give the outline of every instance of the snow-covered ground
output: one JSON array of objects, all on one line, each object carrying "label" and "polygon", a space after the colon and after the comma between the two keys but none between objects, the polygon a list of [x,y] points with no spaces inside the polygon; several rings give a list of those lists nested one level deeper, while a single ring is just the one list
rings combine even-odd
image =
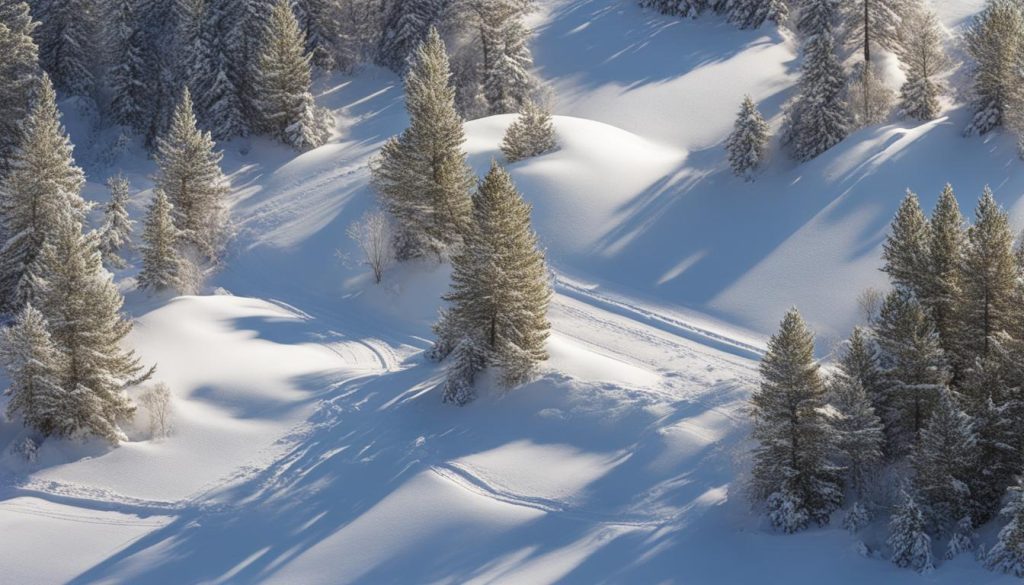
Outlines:
[{"label": "snow-covered ground", "polygon": [[[963,555],[925,578],[857,553],[855,540],[836,526],[791,536],[774,533],[750,512],[742,487],[746,403],[766,336],[789,306],[797,304],[820,333],[823,352],[856,321],[855,295],[882,282],[877,259],[885,229],[905,189],[915,189],[929,207],[948,180],[968,210],[986,183],[1020,221],[1024,172],[1009,137],[962,138],[968,110],[952,102],[943,118],[921,126],[904,123],[862,130],[812,163],[797,166],[778,151],[754,184],[731,177],[721,148],[743,94],[750,93],[777,127],[781,105],[791,93],[799,64],[791,41],[772,30],[740,31],[712,17],[694,21],[655,16],[627,0],[543,0],[535,18],[537,71],[553,88],[561,150],[511,166],[517,184],[534,207],[534,221],[556,277],[550,359],[539,380],[505,394],[483,381],[481,399],[462,409],[439,403],[440,367],[423,359],[449,270],[431,262],[392,269],[378,288],[363,270],[338,259],[335,250],[354,252],[344,227],[374,205],[365,163],[385,139],[407,124],[398,78],[378,69],[318,81],[319,101],[337,114],[338,130],[329,145],[301,155],[259,138],[225,144],[225,167],[236,188],[233,216],[237,233],[227,267],[212,284],[220,294],[163,300],[129,292],[128,308],[139,320],[130,341],[174,391],[174,434],[162,441],[149,440],[143,415],[120,448],[48,440],[32,465],[6,451],[21,430],[0,421],[0,571],[10,583],[688,583],[898,583],[913,579],[939,583],[1009,583]],[[88,197],[103,199],[105,177],[124,169],[140,192],[134,211],[142,213],[153,164],[135,150],[110,149],[111,138],[72,100],[63,104],[81,164],[89,171]],[[467,123],[471,164],[485,170],[511,117],[500,116]],[[946,25],[960,27],[983,0],[936,2]],[[133,271],[119,275],[129,290]]]}]

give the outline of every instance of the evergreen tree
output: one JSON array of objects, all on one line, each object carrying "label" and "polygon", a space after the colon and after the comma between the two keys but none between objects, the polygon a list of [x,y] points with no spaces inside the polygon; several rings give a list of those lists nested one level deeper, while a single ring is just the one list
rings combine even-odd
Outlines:
[{"label": "evergreen tree", "polygon": [[539,103],[533,100],[527,100],[521,109],[518,118],[507,128],[501,147],[503,153],[510,163],[544,154],[552,151],[558,148],[551,114]]},{"label": "evergreen tree", "polygon": [[67,365],[61,375],[60,384],[68,394],[71,406],[68,413],[74,429],[105,438],[115,443],[123,437],[117,422],[132,415],[134,407],[122,391],[125,387],[148,378],[154,369],[144,373],[139,359],[132,351],[121,349],[121,343],[131,330],[132,324],[120,311],[124,300],[109,274],[103,268],[95,234],[83,234],[77,221],[64,221],[42,252],[38,306],[50,325],[53,340],[65,356]]},{"label": "evergreen tree", "polygon": [[975,133],[983,134],[1003,124],[1006,111],[1022,91],[1021,73],[1019,69],[1024,38],[1024,15],[1017,0],[990,0],[985,9],[977,15],[965,35],[966,50],[974,61],[974,115],[966,130],[967,134]]},{"label": "evergreen tree", "polygon": [[902,568],[911,568],[922,573],[933,571],[932,545],[931,538],[926,531],[926,525],[924,515],[916,503],[914,495],[903,490],[901,503],[896,507],[890,521],[890,535],[887,542],[891,550],[891,559],[893,563]]},{"label": "evergreen tree", "polygon": [[4,394],[10,396],[7,408],[7,416],[11,418],[20,415],[27,426],[47,436],[53,434],[68,435],[64,410],[66,401],[65,393],[59,384],[59,375],[66,367],[63,357],[52,341],[45,317],[28,303],[18,314],[14,323],[9,327],[5,328],[0,336],[0,358],[6,370],[10,385]]},{"label": "evergreen tree", "polygon": [[121,251],[130,244],[134,221],[130,219],[127,207],[129,200],[129,181],[122,175],[108,179],[108,186],[110,190],[110,199],[104,211],[104,222],[99,231],[99,248],[105,264],[114,268],[125,268],[127,264],[120,255]]},{"label": "evergreen tree", "polygon": [[911,461],[915,471],[914,486],[926,504],[931,522],[940,530],[952,528],[962,518],[969,515],[971,510],[969,482],[971,473],[975,468],[976,439],[970,418],[958,407],[951,391],[945,388],[938,393],[938,398],[927,424],[921,431],[921,438]]},{"label": "evergreen tree", "polygon": [[1008,503],[1001,512],[1008,520],[1007,524],[1000,530],[996,544],[990,549],[983,560],[988,568],[1019,577],[1024,577],[1024,503],[1021,496],[1024,491],[1024,480],[1018,479],[1017,484],[1009,489]]},{"label": "evergreen tree", "polygon": [[310,55],[305,53],[305,40],[292,11],[288,0],[277,0],[271,13],[266,30],[254,84],[258,96],[256,104],[261,116],[263,128],[294,148],[304,150],[320,146],[330,137],[330,113],[317,107],[310,91],[311,82]]},{"label": "evergreen tree", "polygon": [[328,70],[335,69],[337,65],[336,54],[338,50],[336,43],[343,34],[339,20],[339,8],[337,0],[293,0],[296,17],[306,41],[305,51],[311,56],[312,65]]},{"label": "evergreen tree", "polygon": [[908,292],[896,289],[887,297],[881,310],[877,331],[880,354],[880,363],[887,386],[886,411],[880,413],[885,424],[887,445],[886,452],[891,456],[906,453],[918,440],[919,435],[930,415],[938,395],[948,382],[949,378],[946,361],[934,327],[920,303]]},{"label": "evergreen tree", "polygon": [[179,290],[183,289],[181,280],[184,260],[178,248],[181,233],[173,224],[173,207],[162,190],[157,189],[146,216],[143,235],[143,266],[138,278],[139,288],[161,291],[167,289]]},{"label": "evergreen tree", "polygon": [[452,259],[453,270],[451,291],[443,298],[453,306],[436,328],[439,335],[437,357],[444,357],[444,348],[464,347],[456,368],[462,369],[465,364],[479,363],[481,353],[488,364],[501,368],[503,385],[512,386],[523,382],[533,373],[537,363],[548,359],[544,347],[550,327],[546,315],[551,292],[547,279],[547,268],[535,234],[530,227],[530,207],[521,197],[507,172],[494,161],[474,200],[473,223],[463,247]]},{"label": "evergreen tree", "polygon": [[101,46],[100,38],[103,3],[99,0],[48,0],[35,3],[35,19],[41,23],[34,33],[39,47],[39,54],[42,66],[57,87],[75,95],[86,95],[93,90],[95,83],[94,67],[96,47]]},{"label": "evergreen tree", "polygon": [[138,0],[112,0],[110,25],[112,61],[106,77],[112,93],[110,107],[116,121],[141,132],[147,129],[153,104],[149,103],[153,75],[150,69],[155,59],[152,43],[143,29],[145,14],[139,14],[142,3]]},{"label": "evergreen tree", "polygon": [[734,0],[729,3],[728,12],[729,20],[743,29],[756,29],[763,25],[766,20],[781,26],[787,20],[789,13],[789,8],[785,0]]},{"label": "evergreen tree", "polygon": [[0,186],[0,224],[6,240],[0,250],[0,298],[6,311],[15,312],[34,296],[36,286],[33,277],[38,271],[37,257],[47,241],[64,221],[81,221],[89,208],[79,194],[85,181],[83,171],[73,164],[71,144],[61,124],[53,89],[45,75],[40,87],[40,93],[24,126],[24,142],[11,156],[11,171]]},{"label": "evergreen tree", "polygon": [[804,43],[804,60],[801,71],[798,95],[787,112],[788,126],[785,141],[791,145],[794,156],[801,161],[807,161],[816,157],[844,139],[849,132],[851,123],[844,98],[845,78],[842,66],[836,54],[833,34],[830,29],[824,29]]},{"label": "evergreen tree", "polygon": [[928,266],[929,250],[929,228],[928,221],[921,208],[917,195],[908,191],[891,225],[890,232],[883,246],[882,256],[884,263],[882,270],[887,273],[895,286],[911,293],[919,299],[927,297],[927,282],[929,278]]},{"label": "evergreen tree", "polygon": [[826,525],[830,513],[840,505],[842,498],[836,470],[827,460],[834,438],[822,409],[825,403],[825,388],[813,355],[813,336],[796,310],[792,308],[783,320],[780,331],[770,339],[767,352],[761,363],[761,386],[752,396],[753,437],[759,444],[754,450],[753,493],[759,500],[767,501],[772,523],[790,533],[805,528],[810,520]]},{"label": "evergreen tree", "polygon": [[864,61],[870,63],[872,59],[871,50],[875,45],[888,49],[896,49],[903,6],[907,3],[903,0],[853,0],[841,3],[848,43],[861,49],[863,53]]},{"label": "evergreen tree", "polygon": [[837,0],[800,0],[797,16],[797,31],[807,42],[820,35],[826,35],[830,36],[834,34],[839,15],[838,11]]},{"label": "evergreen tree", "polygon": [[726,146],[731,167],[735,175],[745,177],[748,181],[753,180],[753,173],[760,165],[764,158],[769,136],[769,126],[748,94],[744,99],[734,125],[734,129],[727,139]]},{"label": "evergreen tree", "polygon": [[23,139],[23,124],[30,112],[33,97],[37,90],[40,76],[38,60],[38,50],[31,36],[37,25],[30,17],[28,4],[12,0],[0,0],[0,55],[5,55],[0,61],[0,144],[0,181],[8,170],[9,158]]},{"label": "evergreen tree", "polygon": [[454,91],[449,84],[450,71],[444,44],[436,30],[432,30],[426,42],[419,47],[406,78],[406,104],[410,118],[410,127],[399,136],[388,141],[371,167],[382,207],[395,219],[395,248],[398,258],[402,260],[434,254],[440,256],[453,245],[460,242],[470,223],[472,203],[469,195],[474,179],[462,148],[465,139],[462,121],[454,107]]},{"label": "evergreen tree", "polygon": [[829,401],[836,413],[831,423],[835,436],[835,446],[839,456],[839,462],[845,468],[852,488],[863,496],[869,477],[882,460],[883,426],[864,388],[857,379],[849,377],[841,372],[830,381],[829,394]]},{"label": "evergreen tree", "polygon": [[857,327],[853,331],[842,352],[839,357],[838,364],[839,371],[842,376],[860,385],[865,392],[875,413],[879,416],[883,413],[888,411],[888,403],[887,384],[880,367],[877,344],[869,329]]},{"label": "evergreen tree", "polygon": [[442,4],[437,0],[389,0],[386,21],[377,58],[378,63],[397,72],[404,72],[409,60],[421,44],[427,40],[429,30],[438,23],[442,10]]},{"label": "evergreen tree", "polygon": [[442,400],[446,403],[452,403],[462,407],[475,399],[476,393],[473,385],[477,373],[486,368],[490,357],[483,343],[472,334],[464,334],[459,338],[450,354]]},{"label": "evergreen tree", "polygon": [[945,87],[939,77],[952,66],[943,46],[943,32],[936,16],[933,11],[917,10],[905,17],[901,25],[901,43],[896,47],[906,79],[900,90],[898,109],[901,115],[924,121],[935,119],[940,113],[939,97],[944,93]]},{"label": "evergreen tree", "polygon": [[948,560],[954,558],[960,554],[974,549],[974,541],[977,537],[974,528],[973,522],[970,516],[964,516],[957,524],[948,543],[944,557]]},{"label": "evergreen tree", "polygon": [[[965,223],[951,185],[947,184],[939,198],[929,223],[927,274],[927,285],[921,293],[921,301],[927,308],[936,326],[944,351],[956,361],[957,313],[962,302],[962,286],[961,269],[966,243]],[[916,231],[913,235],[907,234],[912,239],[917,238]],[[910,255],[916,261],[916,252]]]},{"label": "evergreen tree", "polygon": [[227,181],[218,165],[223,155],[213,150],[214,146],[210,133],[201,131],[197,128],[189,92],[186,87],[175,113],[170,128],[164,137],[159,140],[155,157],[159,168],[156,178],[156,185],[166,193],[174,208],[174,224],[182,233],[183,240],[195,247],[196,251],[212,262],[218,258],[226,238],[226,197],[228,193]]},{"label": "evergreen tree", "polygon": [[488,113],[493,115],[518,111],[530,100],[529,96],[533,83],[530,71],[533,66],[533,59],[527,45],[529,32],[518,18],[508,18],[500,29],[497,41],[492,43],[493,55],[489,57],[484,73],[484,95],[488,105]]}]

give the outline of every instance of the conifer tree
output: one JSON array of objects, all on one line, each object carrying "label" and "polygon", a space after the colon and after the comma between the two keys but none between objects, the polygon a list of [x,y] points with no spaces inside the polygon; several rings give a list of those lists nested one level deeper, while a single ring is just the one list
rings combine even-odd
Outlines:
[{"label": "conifer tree", "polygon": [[735,0],[729,3],[728,12],[729,20],[743,29],[756,29],[763,25],[765,21],[770,21],[777,25],[782,25],[787,20],[789,13],[789,8],[785,0]]},{"label": "conifer tree", "polygon": [[882,461],[883,425],[863,387],[858,380],[840,373],[831,380],[829,386],[829,402],[836,412],[831,423],[835,436],[835,443],[841,465],[845,468],[851,487],[863,496],[870,475]]},{"label": "conifer tree", "polygon": [[404,72],[409,60],[421,44],[427,40],[429,30],[438,23],[442,10],[439,0],[388,0],[389,7],[377,59],[378,63],[397,72]]},{"label": "conifer tree", "polygon": [[152,89],[152,73],[150,69],[155,59],[154,48],[143,29],[145,14],[140,14],[141,2],[137,0],[114,0],[111,4],[109,31],[111,35],[111,65],[106,77],[111,89],[111,109],[116,121],[137,131],[146,131],[153,104],[148,103],[149,93]]},{"label": "conifer tree", "polygon": [[426,41],[417,50],[406,79],[406,104],[410,117],[410,126],[399,136],[388,141],[371,167],[373,178],[382,206],[394,219],[396,232],[395,248],[398,259],[403,260],[430,255],[442,256],[452,245],[460,242],[470,223],[472,203],[469,195],[474,179],[462,149],[465,139],[462,121],[455,109],[454,91],[449,84],[450,70],[444,44],[436,30],[431,30]]},{"label": "conifer tree", "polygon": [[294,6],[296,17],[306,41],[305,51],[310,55],[312,64],[327,70],[335,69],[337,65],[336,54],[338,50],[336,44],[343,35],[339,18],[339,3],[335,0],[294,0]]},{"label": "conifer tree", "polygon": [[965,223],[951,185],[947,184],[939,198],[929,223],[929,231],[927,271],[928,283],[921,295],[921,300],[928,310],[934,322],[944,349],[955,363],[956,343],[957,312],[962,302],[962,286],[961,269],[966,243]]},{"label": "conifer tree", "polygon": [[519,18],[509,17],[498,32],[498,39],[492,43],[491,50],[495,53],[488,58],[484,74],[483,90],[488,106],[488,113],[492,115],[519,111],[530,98],[529,94],[533,87],[533,82],[530,72],[533,66],[533,59],[527,44],[529,33]]},{"label": "conifer tree", "polygon": [[61,124],[53,89],[45,75],[29,118],[24,123],[24,142],[11,156],[11,171],[0,186],[0,223],[6,241],[0,249],[0,298],[6,311],[15,312],[34,296],[36,286],[33,276],[38,274],[38,255],[60,224],[66,221],[81,221],[89,208],[79,194],[85,181],[83,171],[73,164],[71,144]]},{"label": "conifer tree", "polygon": [[110,199],[104,210],[104,222],[99,231],[99,248],[106,265],[115,268],[125,268],[127,264],[121,256],[121,251],[130,244],[134,221],[130,219],[127,207],[129,199],[129,182],[122,174],[109,179],[107,184],[110,190]]},{"label": "conifer tree", "polygon": [[18,314],[14,323],[3,330],[0,340],[0,357],[11,384],[5,392],[10,398],[7,408],[7,416],[11,418],[20,415],[27,426],[47,436],[52,434],[63,435],[68,434],[64,412],[65,394],[59,383],[60,374],[66,367],[63,357],[52,341],[46,320],[38,310],[27,304]]},{"label": "conifer tree", "polygon": [[226,197],[228,193],[227,181],[219,166],[222,154],[213,150],[214,146],[210,133],[201,131],[197,128],[190,95],[186,88],[175,112],[169,130],[158,142],[155,157],[159,168],[155,185],[165,192],[174,208],[174,224],[181,231],[183,240],[195,247],[196,251],[210,261],[217,261],[226,238]]},{"label": "conifer tree", "polygon": [[797,31],[807,42],[820,35],[833,35],[839,18],[837,0],[800,0],[797,16]]},{"label": "conifer tree", "polygon": [[863,53],[864,61],[868,63],[872,61],[871,49],[876,46],[891,49],[896,48],[904,0],[854,0],[841,3],[848,44],[858,47]]},{"label": "conifer tree", "polygon": [[523,105],[517,118],[507,129],[501,147],[503,153],[510,163],[544,154],[554,150],[558,147],[551,115],[544,106],[534,100],[528,100]]},{"label": "conifer tree", "polygon": [[825,403],[825,388],[813,355],[813,336],[796,309],[791,309],[782,321],[781,328],[769,341],[768,350],[761,363],[761,386],[751,397],[753,428],[753,437],[759,444],[754,450],[753,493],[759,500],[767,502],[772,523],[788,532],[804,529],[809,521],[826,524],[830,513],[840,505],[842,498],[836,470],[827,460],[834,438],[822,409]]},{"label": "conifer tree", "polygon": [[1017,0],[990,0],[985,9],[977,15],[965,35],[966,50],[974,61],[974,115],[966,130],[967,134],[975,133],[984,134],[1003,124],[1005,113],[1023,89],[1019,69],[1024,42],[1024,15]]},{"label": "conifer tree", "polygon": [[330,136],[330,114],[317,107],[310,91],[311,81],[311,56],[305,53],[305,40],[292,11],[289,0],[277,0],[270,15],[265,32],[254,83],[257,99],[256,104],[260,114],[262,128],[300,151],[321,146]]},{"label": "conifer tree", "polygon": [[930,415],[940,392],[949,381],[947,363],[934,327],[920,303],[907,291],[897,289],[888,295],[881,310],[877,331],[880,354],[880,363],[887,386],[886,411],[879,413],[885,423],[887,447],[886,451],[890,456],[904,454],[915,444]]},{"label": "conifer tree", "polygon": [[40,72],[38,61],[38,50],[31,36],[37,25],[30,17],[28,5],[23,1],[3,0],[0,4],[0,55],[5,55],[0,61],[0,113],[0,181],[8,170],[9,158],[14,150],[23,141],[23,124],[30,112],[33,96],[39,84]]},{"label": "conifer tree", "polygon": [[851,122],[844,99],[845,79],[844,71],[836,53],[833,31],[826,27],[804,43],[804,60],[801,70],[798,95],[787,112],[788,126],[785,141],[791,145],[794,156],[801,161],[811,160],[843,140],[849,132]]},{"label": "conifer tree", "polygon": [[49,323],[53,340],[64,356],[66,365],[60,375],[60,386],[67,392],[66,416],[70,421],[66,428],[102,437],[115,444],[123,437],[117,421],[131,417],[134,407],[123,391],[126,386],[140,382],[152,375],[152,367],[146,373],[134,351],[122,349],[121,343],[131,330],[132,324],[121,312],[123,297],[109,274],[103,269],[95,233],[83,234],[79,223],[66,219],[47,243],[41,255],[38,300],[40,310]]},{"label": "conifer tree", "polygon": [[1024,479],[1018,479],[1017,484],[1009,489],[1008,503],[1002,511],[1002,515],[1008,519],[1007,524],[1000,530],[996,544],[990,549],[984,559],[986,566],[990,569],[1013,575],[1017,577],[1024,577],[1024,501],[1021,495],[1024,491]]},{"label": "conifer tree", "polygon": [[161,189],[157,189],[147,212],[143,235],[143,266],[138,278],[139,288],[161,291],[167,289],[182,290],[183,259],[178,248],[181,233],[173,224],[173,208],[166,195]]},{"label": "conifer tree", "polygon": [[913,494],[903,489],[902,500],[893,513],[889,524],[890,534],[887,542],[891,550],[891,559],[893,563],[902,568],[911,568],[922,573],[930,572],[934,569],[931,538],[926,531],[926,522],[923,514],[917,503]]},{"label": "conifer tree", "polygon": [[880,367],[877,343],[869,330],[860,327],[856,327],[847,341],[839,357],[838,364],[839,371],[843,377],[854,381],[862,387],[865,392],[876,415],[880,416],[888,410],[888,398],[886,382]]},{"label": "conifer tree", "polygon": [[744,99],[734,125],[733,131],[727,139],[726,146],[731,167],[735,175],[744,177],[749,181],[753,180],[753,174],[760,165],[764,158],[769,136],[769,126],[748,94]]},{"label": "conifer tree", "polygon": [[481,352],[487,363],[501,368],[503,385],[511,386],[524,382],[532,373],[538,363],[548,358],[544,347],[550,327],[546,315],[551,294],[544,257],[538,246],[537,236],[530,227],[530,207],[521,197],[507,172],[494,161],[474,200],[473,223],[463,247],[452,259],[453,270],[451,290],[444,298],[452,306],[436,327],[439,336],[437,356],[444,357],[447,349],[464,345],[455,367],[462,368],[467,364],[478,363]]},{"label": "conifer tree", "polygon": [[911,293],[919,299],[927,297],[928,264],[929,252],[929,228],[928,221],[921,208],[917,195],[908,191],[891,225],[890,232],[883,246],[882,256],[884,263],[882,270],[888,274],[892,283],[896,286]]},{"label": "conifer tree", "polygon": [[906,79],[900,90],[898,110],[902,116],[927,121],[938,117],[940,110],[939,98],[944,92],[946,88],[939,77],[952,66],[943,46],[943,33],[937,18],[933,11],[915,10],[904,18],[901,27],[900,41],[897,50]]},{"label": "conifer tree", "polygon": [[95,84],[94,65],[96,47],[101,46],[100,35],[103,6],[100,0],[49,0],[35,3],[35,19],[41,23],[35,32],[41,63],[56,87],[76,95],[86,95],[92,91]]},{"label": "conifer tree", "polygon": [[927,425],[921,431],[921,437],[912,459],[915,472],[914,485],[922,501],[927,504],[928,515],[932,523],[940,529],[950,529],[971,512],[970,474],[976,467],[976,439],[970,417],[959,408],[951,391],[943,388],[939,393]]}]

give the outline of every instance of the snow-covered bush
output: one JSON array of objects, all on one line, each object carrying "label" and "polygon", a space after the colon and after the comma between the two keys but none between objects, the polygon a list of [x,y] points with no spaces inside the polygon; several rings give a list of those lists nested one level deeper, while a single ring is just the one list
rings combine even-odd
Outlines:
[{"label": "snow-covered bush", "polygon": [[167,384],[159,382],[139,397],[138,401],[148,413],[150,434],[155,441],[169,436],[172,430],[173,409],[171,391]]}]

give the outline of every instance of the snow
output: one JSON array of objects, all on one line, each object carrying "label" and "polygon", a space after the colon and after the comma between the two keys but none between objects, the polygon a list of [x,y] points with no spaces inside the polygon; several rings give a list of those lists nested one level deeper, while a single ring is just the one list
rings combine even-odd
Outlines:
[{"label": "snow", "polygon": [[[16,424],[0,421],[0,564],[9,582],[284,583],[682,583],[817,582],[827,573],[838,583],[901,583],[916,576],[879,558],[864,558],[840,524],[795,535],[779,535],[752,513],[744,493],[746,405],[765,340],[788,307],[796,304],[818,331],[821,354],[856,321],[856,295],[867,286],[882,286],[878,255],[887,224],[908,186],[930,207],[949,180],[967,210],[987,183],[1021,226],[1024,178],[1012,138],[962,138],[969,110],[958,101],[937,121],[918,125],[902,122],[861,130],[813,162],[797,166],[772,144],[769,162],[753,184],[731,176],[722,146],[743,95],[751,94],[775,129],[798,72],[793,41],[771,29],[738,31],[713,15],[693,21],[653,15],[628,0],[544,0],[533,20],[538,73],[552,84],[559,150],[509,167],[527,199],[554,273],[550,358],[536,381],[504,393],[485,375],[479,400],[461,409],[439,402],[443,368],[423,358],[450,269],[431,260],[390,269],[378,288],[363,269],[335,254],[355,252],[344,228],[374,205],[365,164],[385,139],[406,125],[399,79],[372,66],[353,76],[325,76],[317,81],[318,101],[338,119],[338,133],[329,144],[301,155],[261,137],[225,143],[224,167],[234,186],[232,221],[237,237],[207,296],[168,299],[129,291],[127,308],[138,320],[130,342],[174,393],[174,432],[164,441],[151,441],[142,416],[116,450],[95,442],[45,441],[35,464],[20,460],[6,448],[24,434]],[[80,102],[62,103],[80,162],[88,171],[87,197],[103,200],[105,178],[124,169],[138,195],[130,209],[137,220],[150,195],[152,164],[136,147],[117,148]],[[478,173],[487,167],[512,116],[497,116],[467,123],[467,150]],[[963,555],[926,578],[935,583],[1010,583]],[[980,0],[935,3],[946,26],[958,27],[983,4]],[[123,290],[131,291],[132,269],[119,274]],[[885,535],[866,542],[878,549]]]}]

